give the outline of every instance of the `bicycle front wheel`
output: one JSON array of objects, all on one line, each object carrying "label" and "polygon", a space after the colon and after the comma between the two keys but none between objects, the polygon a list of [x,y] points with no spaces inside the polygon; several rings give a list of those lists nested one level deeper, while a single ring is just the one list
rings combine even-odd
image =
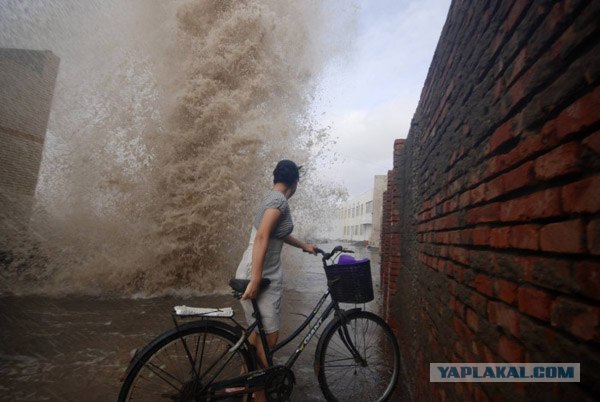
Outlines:
[{"label": "bicycle front wheel", "polygon": [[316,371],[320,386],[325,397],[330,401],[385,401],[391,396],[398,379],[400,367],[400,357],[398,345],[395,337],[388,325],[378,316],[369,312],[360,311],[348,315],[344,320],[340,320],[332,326],[322,335],[321,346],[317,351]]},{"label": "bicycle front wheel", "polygon": [[250,394],[240,394],[238,389],[219,389],[217,394],[211,393],[211,384],[233,378],[254,369],[254,365],[247,352],[243,347],[231,352],[232,347],[238,341],[237,337],[225,329],[205,323],[189,323],[167,332],[155,339],[134,358],[127,373],[119,395],[119,402],[132,401],[203,401],[212,400],[235,401],[250,401]]}]

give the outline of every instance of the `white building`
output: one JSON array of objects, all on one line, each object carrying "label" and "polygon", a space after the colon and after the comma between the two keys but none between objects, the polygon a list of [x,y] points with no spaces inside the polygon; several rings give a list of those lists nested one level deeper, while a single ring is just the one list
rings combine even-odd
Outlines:
[{"label": "white building", "polygon": [[351,198],[342,205],[339,209],[336,216],[336,238],[347,241],[363,241],[375,247],[379,247],[381,228],[381,224],[383,197],[383,191],[385,190],[387,182],[387,175],[375,176],[373,189]]}]

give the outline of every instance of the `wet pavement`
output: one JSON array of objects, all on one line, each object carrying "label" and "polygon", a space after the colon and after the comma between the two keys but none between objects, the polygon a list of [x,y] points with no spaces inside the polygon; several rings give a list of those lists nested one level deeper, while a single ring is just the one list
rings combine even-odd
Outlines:
[{"label": "wet pavement", "polygon": [[[207,307],[233,307],[238,320],[244,320],[238,301],[226,294],[187,298],[164,298],[142,299],[84,297],[55,298],[36,296],[21,297],[9,296],[0,297],[0,315],[3,323],[0,329],[0,401],[112,401],[116,399],[120,386],[120,379],[126,369],[133,350],[144,345],[164,331],[173,327],[171,316],[172,306],[180,304]],[[291,333],[305,318],[298,313],[308,314],[326,289],[325,276],[319,258],[290,249],[284,256],[285,279],[282,338]],[[296,378],[292,401],[324,401],[313,370],[314,353],[318,340],[315,336],[293,367]],[[376,251],[355,247],[358,257],[371,257],[376,299],[367,305],[367,309],[377,312],[379,308],[379,257]],[[276,354],[276,362],[284,362],[301,340],[300,336]]]}]

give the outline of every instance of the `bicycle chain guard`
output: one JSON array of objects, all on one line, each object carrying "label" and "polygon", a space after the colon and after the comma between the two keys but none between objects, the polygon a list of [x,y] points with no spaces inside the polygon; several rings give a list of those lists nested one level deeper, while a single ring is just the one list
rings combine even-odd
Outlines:
[{"label": "bicycle chain guard", "polygon": [[291,396],[295,382],[295,377],[291,369],[285,366],[275,366],[269,369],[268,377],[265,382],[265,393],[268,402],[275,402],[288,401]]}]

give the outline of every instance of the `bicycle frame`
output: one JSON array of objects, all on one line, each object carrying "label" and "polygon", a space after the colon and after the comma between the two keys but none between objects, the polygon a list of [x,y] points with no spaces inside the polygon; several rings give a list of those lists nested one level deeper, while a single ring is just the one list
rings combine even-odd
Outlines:
[{"label": "bicycle frame", "polygon": [[[293,340],[307,327],[317,314],[329,296],[328,290],[320,299],[309,315],[301,325],[290,335],[285,339],[275,345],[272,349],[268,347],[267,337],[262,325],[262,320],[258,318],[260,315],[256,301],[252,300],[254,310],[256,314],[256,320],[246,331],[247,335],[258,326],[259,334],[269,366],[273,366],[273,354],[288,344]],[[339,311],[339,305],[333,299],[327,306],[316,323],[312,326],[310,330],[284,365],[291,368],[299,356],[321,326],[323,322],[327,319],[333,310]]]},{"label": "bicycle frame", "polygon": [[[256,320],[246,331],[246,335],[248,334],[258,326],[259,334],[266,356],[268,365],[273,367],[273,354],[288,344],[300,334],[309,324],[321,308],[330,293],[329,288],[318,302],[304,322],[288,337],[277,344],[271,349],[268,345],[267,338],[263,328],[259,310],[256,300],[252,299],[252,304]],[[339,313],[344,310],[339,309],[339,305],[334,299],[327,306],[316,323],[315,323],[291,356],[290,356],[285,364],[286,367],[291,368],[302,352],[324,322],[330,316],[332,309],[340,316],[344,315]],[[363,360],[349,338],[347,331],[344,326],[344,332],[341,336],[344,343],[349,349],[355,359]],[[334,252],[327,255],[321,251],[324,255],[322,261],[325,268],[329,259],[334,256]]]},{"label": "bicycle frame", "polygon": [[[321,309],[326,300],[330,295],[328,290],[319,300],[309,315],[304,321],[292,334],[272,348],[268,347],[267,337],[263,327],[259,309],[257,308],[256,301],[252,300],[254,309],[256,313],[256,319],[254,323],[244,330],[238,342],[222,355],[218,361],[227,360],[226,355],[232,356],[235,351],[243,345],[252,331],[257,327],[266,354],[269,367],[252,371],[231,379],[212,383],[220,371],[215,374],[197,393],[201,394],[207,391],[215,393],[228,387],[244,387],[248,384],[252,384],[248,388],[238,391],[239,395],[252,392],[261,388],[269,368],[274,366],[272,360],[273,354],[295,339],[310,323]],[[323,323],[334,310],[343,319],[344,313],[336,301],[332,300],[321,313],[319,318],[311,328],[285,363],[286,367],[291,368]],[[350,340],[345,329],[341,335],[343,342],[349,349],[357,361],[364,361]],[[197,373],[194,368],[193,373],[197,379],[202,378],[202,373]],[[237,393],[229,393],[221,397],[227,398]],[[220,396],[213,394],[214,399],[218,400]],[[209,373],[214,365],[205,370]],[[243,329],[243,327],[234,320],[237,326]],[[186,352],[188,347],[184,344]],[[194,367],[193,360],[190,361]]]},{"label": "bicycle frame", "polygon": [[[240,392],[241,394],[250,392],[261,387],[261,381],[267,372],[269,367],[273,367],[273,354],[297,338],[301,332],[305,330],[321,309],[330,294],[329,288],[323,295],[301,325],[295,329],[293,333],[277,344],[271,349],[268,344],[267,335],[264,330],[261,314],[255,298],[251,300],[256,319],[249,327],[245,328],[232,318],[231,319],[242,332],[239,340],[216,361],[220,361],[228,355],[232,356],[234,352],[245,344],[250,334],[257,328],[266,355],[268,367],[264,369],[254,370],[238,377],[213,383],[214,379],[219,375],[219,370],[198,392],[202,393],[210,389],[213,393],[228,387],[242,386],[249,383],[257,384]],[[345,312],[333,298],[323,311],[318,319],[311,328],[288,359],[284,365],[290,369],[333,310],[340,319],[344,319]],[[342,341],[357,362],[364,364],[364,360],[351,341],[346,327],[339,333]],[[182,338],[183,345],[192,366],[194,377],[199,380],[203,375],[195,370],[195,362]],[[323,257],[323,264],[326,265],[326,259]],[[212,370],[213,364],[206,372]]]}]

